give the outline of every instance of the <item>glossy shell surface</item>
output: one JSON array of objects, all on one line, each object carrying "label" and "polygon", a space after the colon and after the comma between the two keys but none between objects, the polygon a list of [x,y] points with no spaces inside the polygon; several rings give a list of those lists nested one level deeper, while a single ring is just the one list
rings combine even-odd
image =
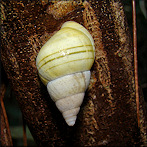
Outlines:
[{"label": "glossy shell surface", "polygon": [[68,21],[63,24],[60,30],[49,39],[44,45],[41,49],[37,56],[36,63],[39,74],[42,81],[47,87],[48,92],[51,98],[55,103],[57,107],[62,114],[66,122],[69,126],[73,126],[75,124],[77,117],[78,112],[79,114],[80,107],[83,101],[85,93],[90,81],[90,70],[93,64],[95,55],[95,51],[94,42],[89,32],[81,25],[77,23],[72,21]]},{"label": "glossy shell surface", "polygon": [[42,80],[45,85],[50,81],[68,74],[76,73],[77,72],[90,70],[91,67],[94,61],[94,51],[95,49],[93,40],[89,32],[81,25],[75,22],[71,21],[64,23],[60,30],[49,39],[44,45],[41,49],[37,57],[36,62],[37,68],[39,72],[39,74]]}]

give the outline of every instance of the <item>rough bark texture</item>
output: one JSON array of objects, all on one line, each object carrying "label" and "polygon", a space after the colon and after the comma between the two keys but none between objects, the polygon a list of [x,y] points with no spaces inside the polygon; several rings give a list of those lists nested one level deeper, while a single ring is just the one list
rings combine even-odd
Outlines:
[{"label": "rough bark texture", "polygon": [[[23,115],[32,134],[36,142],[40,146],[56,145],[79,146],[90,146],[107,145],[116,146],[137,145],[145,144],[146,138],[145,114],[142,104],[140,107],[141,115],[140,114],[141,128],[139,129],[137,124],[136,105],[134,83],[133,60],[133,51],[132,44],[127,24],[125,18],[123,7],[119,0],[107,0],[99,1],[93,0],[77,2],[67,1],[43,3],[39,2],[15,1],[6,1],[2,0],[2,7],[2,60],[5,70],[15,92]],[[48,94],[46,88],[41,82],[38,76],[35,61],[37,54],[44,43],[57,31],[58,31],[63,23],[69,20],[73,20],[85,26],[94,38],[96,49],[96,53],[95,62],[91,71],[92,75],[90,85],[87,91],[76,123],[74,127],[68,127],[63,119],[61,114],[57,109]],[[139,98],[143,100],[143,96]]]}]

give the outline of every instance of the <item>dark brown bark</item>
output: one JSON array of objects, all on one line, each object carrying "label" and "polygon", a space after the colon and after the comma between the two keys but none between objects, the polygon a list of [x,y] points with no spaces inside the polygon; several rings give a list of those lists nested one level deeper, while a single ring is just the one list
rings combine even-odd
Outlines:
[{"label": "dark brown bark", "polygon": [[[134,74],[132,41],[131,40],[128,27],[125,18],[123,7],[119,0],[112,0],[76,2],[53,2],[45,3],[21,1],[9,1],[9,2],[2,0],[2,51],[2,60],[5,70],[15,92],[22,112],[25,120],[37,144],[41,146],[55,145],[80,146],[90,146],[107,145],[116,146],[137,145],[145,144],[146,139],[145,132],[146,127],[145,120],[145,112],[142,106],[144,97],[140,96],[142,104],[140,106],[140,122],[142,122],[139,129],[137,122],[136,102],[135,97]],[[96,49],[96,55],[95,62],[91,71],[92,75],[90,86],[86,92],[85,98],[83,103],[76,123],[74,127],[68,127],[61,115],[48,95],[46,88],[41,82],[38,76],[35,61],[37,54],[44,43],[57,31],[58,31],[63,23],[69,20],[73,20],[85,26],[94,38]]]}]

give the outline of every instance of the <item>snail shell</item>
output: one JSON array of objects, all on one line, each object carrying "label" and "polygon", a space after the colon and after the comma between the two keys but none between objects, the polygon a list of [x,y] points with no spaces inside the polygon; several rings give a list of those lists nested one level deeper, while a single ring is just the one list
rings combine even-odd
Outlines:
[{"label": "snail shell", "polygon": [[62,114],[65,120],[70,127],[74,125],[84,97],[85,92],[89,84],[90,78],[90,70],[92,66],[94,61],[95,51],[94,43],[93,39],[88,31],[81,25],[73,21],[68,21],[63,24],[60,30],[49,39],[43,46],[38,54],[36,60],[36,64],[41,81],[46,85],[51,98],[55,103],[57,107]]}]

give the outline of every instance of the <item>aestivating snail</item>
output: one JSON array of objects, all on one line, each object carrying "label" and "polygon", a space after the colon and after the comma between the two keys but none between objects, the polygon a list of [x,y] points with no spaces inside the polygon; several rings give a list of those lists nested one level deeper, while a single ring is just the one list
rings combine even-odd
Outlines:
[{"label": "aestivating snail", "polygon": [[47,89],[51,98],[55,103],[57,107],[62,114],[65,120],[70,127],[74,125],[84,97],[85,92],[89,84],[90,80],[90,70],[93,64],[95,55],[95,50],[94,43],[93,39],[88,31],[81,25],[73,21],[68,21],[63,24],[60,30],[49,39],[43,46],[38,54],[36,59],[36,63],[39,74],[42,81],[47,87]]}]

